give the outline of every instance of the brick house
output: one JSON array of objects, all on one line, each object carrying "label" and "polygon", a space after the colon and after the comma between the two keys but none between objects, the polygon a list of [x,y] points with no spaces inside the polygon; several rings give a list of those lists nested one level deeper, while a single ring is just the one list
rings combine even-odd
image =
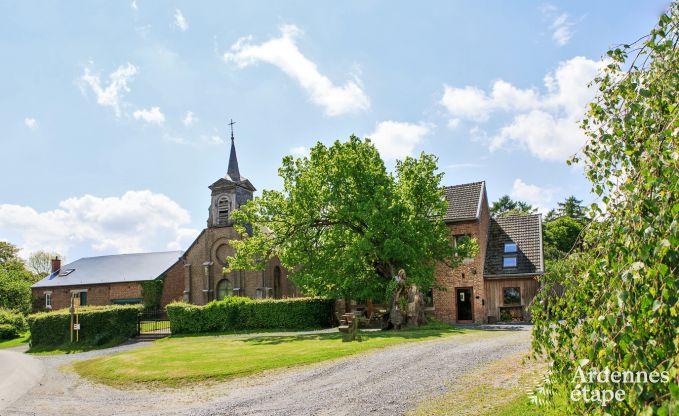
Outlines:
[{"label": "brick house", "polygon": [[442,264],[438,265],[435,272],[437,287],[429,294],[433,300],[433,312],[437,319],[451,323],[479,323],[501,321],[522,321],[530,319],[528,308],[539,287],[537,277],[544,272],[543,261],[541,215],[512,216],[495,219],[490,217],[485,181],[445,187],[444,192],[448,207],[444,219],[450,231],[450,237],[453,244],[461,237],[468,236],[477,239],[480,251],[474,258],[464,259],[459,267],[451,269]]},{"label": "brick house", "polygon": [[127,254],[102,256],[83,258],[62,266],[59,259],[52,260],[52,273],[32,286],[33,310],[55,310],[69,307],[71,297],[75,297],[81,306],[92,305],[128,304],[142,303],[142,295],[141,282],[158,279],[172,279],[173,267],[182,253],[181,251]]}]

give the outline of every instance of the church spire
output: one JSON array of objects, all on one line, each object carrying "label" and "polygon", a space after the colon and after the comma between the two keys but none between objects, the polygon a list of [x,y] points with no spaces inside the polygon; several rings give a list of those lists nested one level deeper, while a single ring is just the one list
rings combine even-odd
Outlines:
[{"label": "church spire", "polygon": [[227,173],[232,180],[236,181],[240,181],[240,176],[234,140],[233,127],[235,123],[232,119],[229,124],[231,127],[231,146],[228,166]]}]

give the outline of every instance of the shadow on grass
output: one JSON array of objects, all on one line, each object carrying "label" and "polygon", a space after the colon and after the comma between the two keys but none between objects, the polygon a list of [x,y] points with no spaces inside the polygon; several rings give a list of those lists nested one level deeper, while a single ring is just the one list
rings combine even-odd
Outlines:
[{"label": "shadow on grass", "polygon": [[58,345],[49,345],[31,346],[26,352],[31,354],[42,355],[48,355],[71,354],[80,353],[89,351],[98,350],[115,347],[130,342],[135,342],[124,338],[117,338],[102,344],[98,345],[83,343],[66,343]]},{"label": "shadow on grass", "polygon": [[[363,341],[370,339],[387,338],[417,339],[443,337],[451,334],[467,332],[467,330],[453,326],[439,323],[436,323],[418,328],[399,330],[369,331],[361,331],[360,335]],[[242,342],[258,345],[274,345],[289,342],[311,340],[328,340],[341,339],[343,335],[337,331],[332,333],[314,334],[279,336],[261,336],[242,339]]]},{"label": "shadow on grass", "polygon": [[175,340],[187,338],[188,339],[193,338],[227,336],[234,336],[247,335],[271,333],[288,333],[314,331],[328,330],[333,328],[321,328],[317,327],[315,328],[308,328],[304,329],[296,328],[292,329],[288,328],[275,328],[263,329],[241,330],[206,332],[187,333],[177,334],[173,334],[169,337],[164,339],[173,339]]}]

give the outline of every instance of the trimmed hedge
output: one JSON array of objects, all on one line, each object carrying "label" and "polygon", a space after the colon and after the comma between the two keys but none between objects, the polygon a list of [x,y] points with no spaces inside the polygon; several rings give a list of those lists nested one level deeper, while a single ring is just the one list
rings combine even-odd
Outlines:
[{"label": "trimmed hedge", "polygon": [[221,301],[213,301],[202,307],[181,302],[171,303],[166,307],[173,334],[180,334],[214,332],[224,332],[236,330],[271,329],[310,329],[330,327],[334,324],[333,306],[335,300],[320,298],[261,299],[255,300],[244,297],[228,297]]},{"label": "trimmed hedge", "polygon": [[0,308],[0,340],[17,338],[27,327],[26,320],[23,314],[9,310]]},{"label": "trimmed hedge", "polygon": [[[138,314],[141,310],[141,305],[126,305],[124,306],[91,306],[78,309],[78,320],[81,326],[79,333],[79,343],[90,345],[99,345],[116,340],[125,340],[136,335]],[[42,346],[57,346],[70,342],[70,314],[68,309],[62,309],[51,312],[43,312],[29,315],[28,320],[31,333],[31,347]]]}]

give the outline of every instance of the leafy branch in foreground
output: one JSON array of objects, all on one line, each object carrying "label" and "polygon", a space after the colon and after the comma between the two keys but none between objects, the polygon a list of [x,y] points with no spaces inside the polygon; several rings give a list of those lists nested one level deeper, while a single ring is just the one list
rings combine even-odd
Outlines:
[{"label": "leafy branch in foreground", "polygon": [[[624,401],[612,400],[603,407],[600,402],[568,401],[570,414],[668,414],[679,411],[678,365],[679,287],[677,266],[679,262],[679,171],[677,100],[679,93],[679,3],[674,2],[649,34],[633,44],[623,45],[608,52],[608,64],[594,82],[599,91],[582,124],[589,140],[580,154],[569,162],[583,162],[594,193],[600,197],[606,209],[593,204],[590,210],[591,221],[584,232],[581,251],[573,253],[564,261],[557,264],[544,276],[543,287],[532,308],[535,325],[533,346],[536,354],[545,354],[553,362],[550,380],[555,386],[569,392],[575,389],[624,390]],[[668,373],[668,382],[601,383],[574,379],[578,366],[584,370],[650,372]]]}]

